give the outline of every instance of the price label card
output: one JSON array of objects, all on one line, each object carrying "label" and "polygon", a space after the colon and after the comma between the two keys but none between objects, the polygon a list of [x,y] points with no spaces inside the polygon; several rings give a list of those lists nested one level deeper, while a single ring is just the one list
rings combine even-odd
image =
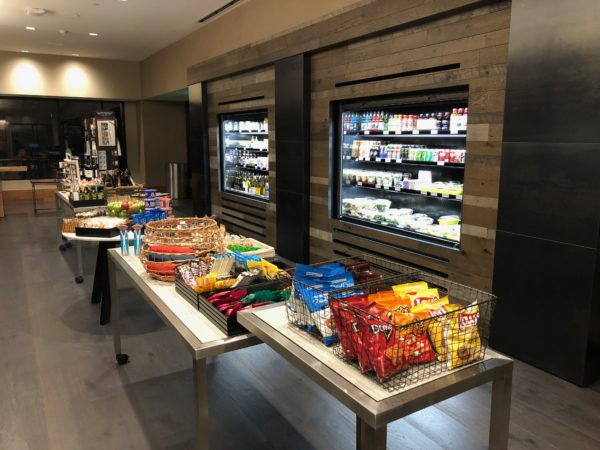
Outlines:
[{"label": "price label card", "polygon": [[428,195],[428,191],[424,190],[422,190],[419,192],[423,195]]},{"label": "price label card", "polygon": [[370,131],[369,130],[365,130],[364,133],[364,135],[369,135],[370,133]]},{"label": "price label card", "polygon": [[364,184],[361,182],[357,182],[358,187],[359,186],[362,186]]},{"label": "price label card", "polygon": [[383,135],[388,135],[389,133],[389,131],[385,130],[387,131],[383,131]]},{"label": "price label card", "polygon": [[435,130],[431,130],[431,134],[433,135],[437,135],[438,134],[438,130],[437,129]]},{"label": "price label card", "polygon": [[437,161],[437,165],[442,166],[445,164],[444,161]]},{"label": "price label card", "polygon": [[382,185],[377,184],[374,186],[378,189],[381,189],[382,187]]},{"label": "price label card", "polygon": [[456,195],[456,199],[458,200],[462,200],[463,199],[463,195]]},{"label": "price label card", "polygon": [[442,193],[442,198],[449,198],[449,194],[445,193]]},{"label": "price label card", "polygon": [[419,134],[419,130],[413,130],[412,133],[413,135],[417,135]]}]

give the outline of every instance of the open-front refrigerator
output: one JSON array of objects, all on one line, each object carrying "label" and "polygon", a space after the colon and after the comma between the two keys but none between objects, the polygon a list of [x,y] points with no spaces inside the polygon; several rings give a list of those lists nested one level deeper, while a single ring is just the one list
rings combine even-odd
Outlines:
[{"label": "open-front refrigerator", "polygon": [[254,112],[224,115],[220,115],[220,182],[222,191],[249,197],[262,201],[269,201],[269,157],[268,134],[269,135],[267,110]]},{"label": "open-front refrigerator", "polygon": [[332,192],[337,200],[333,212],[338,219],[453,248],[460,247],[464,172],[466,153],[466,138],[468,115],[468,92],[464,91],[430,96],[388,98],[380,100],[342,102],[337,105],[337,119],[334,130],[335,138],[335,170],[337,181]]}]

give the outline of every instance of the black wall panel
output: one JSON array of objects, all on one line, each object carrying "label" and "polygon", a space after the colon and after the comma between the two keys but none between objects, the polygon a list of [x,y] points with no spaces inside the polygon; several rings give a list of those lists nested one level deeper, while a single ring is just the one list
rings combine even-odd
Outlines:
[{"label": "black wall panel", "polygon": [[493,286],[499,298],[493,323],[491,341],[493,347],[578,384],[587,384],[600,376],[599,276],[600,188],[600,129],[597,112],[600,98],[600,27],[596,24],[600,13],[600,3],[596,0],[549,1],[545,0],[514,0],[512,8],[502,160]]},{"label": "black wall panel", "polygon": [[188,116],[189,124],[188,128],[189,138],[189,168],[191,176],[191,184],[194,214],[199,216],[210,215],[211,211],[210,188],[210,173],[208,145],[208,121],[207,108],[206,83],[197,83],[188,87],[188,93],[189,99],[188,108]]},{"label": "black wall panel", "polygon": [[276,188],[277,208],[276,215],[277,237],[277,251],[281,256],[297,262],[307,262],[309,254],[309,184],[310,180],[309,163],[310,66],[307,55],[298,55],[275,62],[275,99],[276,175]]}]

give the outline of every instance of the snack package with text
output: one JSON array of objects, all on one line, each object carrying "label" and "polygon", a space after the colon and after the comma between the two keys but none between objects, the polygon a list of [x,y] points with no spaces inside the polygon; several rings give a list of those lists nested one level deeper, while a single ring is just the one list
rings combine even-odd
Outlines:
[{"label": "snack package with text", "polygon": [[478,322],[480,315],[478,305],[474,304],[466,308],[453,312],[451,315],[446,335],[447,359],[448,369],[453,369],[482,358],[482,348],[478,328]]}]

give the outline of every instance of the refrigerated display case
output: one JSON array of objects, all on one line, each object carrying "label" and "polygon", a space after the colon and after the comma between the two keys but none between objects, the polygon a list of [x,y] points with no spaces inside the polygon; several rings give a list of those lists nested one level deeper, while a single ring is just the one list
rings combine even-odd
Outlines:
[{"label": "refrigerated display case", "polygon": [[225,115],[220,115],[220,182],[222,191],[253,198],[262,201],[269,201],[269,157],[268,136],[269,132],[267,110],[255,112]]},{"label": "refrigerated display case", "polygon": [[458,249],[460,244],[464,172],[468,115],[467,92],[452,94],[451,99],[409,102],[404,98],[369,101],[342,102],[338,104],[334,146],[335,150],[337,180],[333,190],[336,201],[334,212],[338,219]]}]

